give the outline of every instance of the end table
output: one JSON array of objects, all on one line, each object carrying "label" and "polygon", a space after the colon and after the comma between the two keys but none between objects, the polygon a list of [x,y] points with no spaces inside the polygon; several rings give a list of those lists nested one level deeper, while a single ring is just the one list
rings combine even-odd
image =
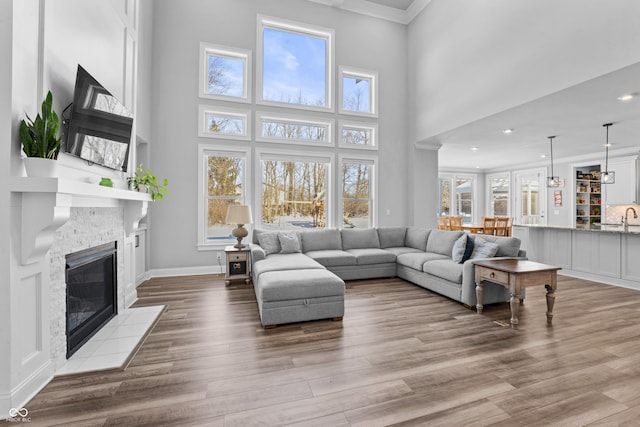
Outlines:
[{"label": "end table", "polygon": [[245,283],[249,284],[251,280],[251,275],[250,250],[248,247],[240,248],[236,248],[233,246],[226,246],[225,249],[226,262],[225,277],[225,285],[230,285],[231,280],[240,279],[244,279]]}]

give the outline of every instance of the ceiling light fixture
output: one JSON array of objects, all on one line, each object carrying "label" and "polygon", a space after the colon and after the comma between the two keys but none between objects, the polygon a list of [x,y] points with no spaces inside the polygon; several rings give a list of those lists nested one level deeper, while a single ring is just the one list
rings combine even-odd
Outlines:
[{"label": "ceiling light fixture", "polygon": [[618,97],[617,99],[620,101],[629,101],[633,99],[637,94],[633,93],[629,93],[631,94],[624,94]]},{"label": "ceiling light fixture", "polygon": [[550,136],[548,137],[550,144],[550,148],[551,172],[550,176],[547,177],[547,187],[551,188],[555,188],[560,186],[560,181],[559,176],[554,176],[553,163],[553,140],[556,136]]},{"label": "ceiling light fixture", "polygon": [[504,129],[503,132],[505,134],[509,134],[513,132],[515,130],[511,128],[507,128],[509,129]]},{"label": "ceiling light fixture", "polygon": [[608,123],[601,125],[606,128],[605,161],[605,170],[601,172],[601,184],[611,184],[615,183],[615,171],[608,171],[608,160],[609,140],[608,136],[609,132],[609,127],[614,123]]},{"label": "ceiling light fixture", "polygon": [[476,146],[475,146],[470,149],[473,151],[477,151],[479,148]]}]

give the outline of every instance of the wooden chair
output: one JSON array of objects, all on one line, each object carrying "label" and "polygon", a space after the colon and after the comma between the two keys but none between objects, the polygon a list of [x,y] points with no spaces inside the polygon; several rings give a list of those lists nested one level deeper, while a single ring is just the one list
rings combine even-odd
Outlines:
[{"label": "wooden chair", "polygon": [[494,217],[482,217],[482,234],[490,235],[494,235],[495,232],[496,220]]},{"label": "wooden chair", "polygon": [[449,218],[450,224],[450,230],[463,230],[462,227],[463,222],[462,220],[462,216],[453,216]]},{"label": "wooden chair", "polygon": [[507,235],[509,238],[512,234],[512,229],[513,217],[509,217],[508,219],[507,226]]},{"label": "wooden chair", "polygon": [[495,219],[495,235],[498,236],[508,236],[508,231],[507,231],[509,220],[509,218],[505,217],[499,217]]},{"label": "wooden chair", "polygon": [[441,216],[443,217],[438,217],[438,229],[441,230],[450,230],[450,226],[449,217],[445,216]]}]

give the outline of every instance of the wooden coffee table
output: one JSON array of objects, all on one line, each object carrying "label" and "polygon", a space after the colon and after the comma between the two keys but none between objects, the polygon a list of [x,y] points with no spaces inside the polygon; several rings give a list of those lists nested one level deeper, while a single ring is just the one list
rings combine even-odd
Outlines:
[{"label": "wooden coffee table", "polygon": [[483,307],[483,282],[487,281],[501,285],[508,289],[511,296],[510,300],[511,316],[510,322],[513,326],[518,324],[518,314],[519,306],[523,301],[522,293],[526,287],[540,285],[544,285],[547,291],[546,297],[547,307],[547,323],[551,325],[553,316],[553,308],[555,300],[555,292],[557,284],[557,271],[562,268],[526,260],[514,259],[502,259],[500,260],[487,260],[475,261],[475,274],[477,303],[476,308],[478,313],[482,313]]}]

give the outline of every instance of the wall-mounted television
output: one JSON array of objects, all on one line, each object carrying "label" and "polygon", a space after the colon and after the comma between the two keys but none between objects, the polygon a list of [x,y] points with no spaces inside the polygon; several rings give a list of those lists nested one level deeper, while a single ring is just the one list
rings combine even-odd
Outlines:
[{"label": "wall-mounted television", "polygon": [[66,129],[65,152],[85,160],[90,164],[96,164],[113,169],[126,172],[131,138],[133,119],[132,113],[103,86],[82,67],[78,64],[73,101],[70,115],[63,123]]}]

